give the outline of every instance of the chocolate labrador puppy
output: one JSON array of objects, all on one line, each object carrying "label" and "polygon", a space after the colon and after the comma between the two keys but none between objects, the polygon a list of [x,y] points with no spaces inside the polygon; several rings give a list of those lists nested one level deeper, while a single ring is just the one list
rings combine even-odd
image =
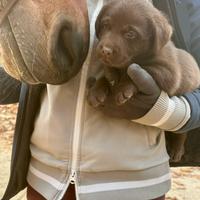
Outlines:
[{"label": "chocolate labrador puppy", "polygon": [[[136,63],[145,69],[154,79],[160,88],[169,94],[169,96],[180,95],[193,90],[200,86],[200,73],[198,65],[192,56],[184,50],[178,49],[175,47],[171,40],[172,32],[172,28],[165,16],[158,10],[147,0],[128,0],[124,1],[112,1],[103,7],[96,21],[96,33],[99,40],[96,51],[100,62],[105,71],[105,77],[100,78],[89,92],[89,103],[95,107],[102,105],[113,85],[118,89],[114,93],[116,102],[119,106],[131,98],[134,98],[134,94],[137,92],[137,88],[133,84],[126,74],[127,68],[131,64]],[[170,143],[170,150],[171,158],[174,162],[180,160],[184,152],[185,134],[177,135],[173,134],[173,137],[178,137],[178,139],[173,139]],[[108,88],[107,80],[111,84]]]}]

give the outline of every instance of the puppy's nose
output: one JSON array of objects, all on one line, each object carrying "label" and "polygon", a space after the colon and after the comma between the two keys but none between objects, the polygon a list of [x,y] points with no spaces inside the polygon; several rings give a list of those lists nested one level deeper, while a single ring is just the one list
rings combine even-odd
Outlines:
[{"label": "puppy's nose", "polygon": [[109,47],[105,46],[102,46],[101,48],[101,52],[104,57],[109,58],[111,57],[113,53],[113,49]]}]

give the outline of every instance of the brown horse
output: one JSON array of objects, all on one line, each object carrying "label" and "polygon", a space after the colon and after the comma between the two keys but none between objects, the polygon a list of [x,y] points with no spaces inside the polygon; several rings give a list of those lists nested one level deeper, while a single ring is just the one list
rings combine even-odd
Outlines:
[{"label": "brown horse", "polygon": [[[3,62],[3,66],[8,73],[15,78],[31,84],[42,83],[59,84],[65,82],[77,74],[81,67],[87,53],[88,45],[88,18],[85,0],[62,0],[56,1],[34,0],[18,0],[17,2],[9,12],[7,17],[3,22],[0,28],[0,37],[1,59]],[[7,5],[1,2],[1,9]]]}]

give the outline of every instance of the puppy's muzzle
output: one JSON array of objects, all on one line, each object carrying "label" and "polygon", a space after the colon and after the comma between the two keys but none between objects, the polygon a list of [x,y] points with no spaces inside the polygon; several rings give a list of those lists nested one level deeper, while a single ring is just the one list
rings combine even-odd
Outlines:
[{"label": "puppy's muzzle", "polygon": [[111,61],[113,58],[115,53],[112,47],[111,47],[104,45],[99,45],[99,47],[98,51],[99,57],[105,61]]}]

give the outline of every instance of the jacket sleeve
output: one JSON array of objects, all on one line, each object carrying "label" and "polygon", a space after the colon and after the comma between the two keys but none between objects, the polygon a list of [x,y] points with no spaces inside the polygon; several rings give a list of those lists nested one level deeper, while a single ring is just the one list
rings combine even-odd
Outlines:
[{"label": "jacket sleeve", "polygon": [[8,75],[2,67],[0,67],[0,105],[6,104],[10,104],[15,103],[19,101],[19,97],[21,86],[21,82],[15,79]]},{"label": "jacket sleeve", "polygon": [[184,96],[188,103],[189,103],[191,111],[190,118],[184,126],[175,132],[186,132],[196,128],[199,128],[200,126],[200,88],[193,92],[185,94]]},{"label": "jacket sleeve", "polygon": [[175,96],[170,98],[166,92],[162,91],[157,101],[154,105],[146,115],[138,119],[132,121],[145,125],[157,127],[164,130],[174,132],[180,130],[188,121],[191,117],[191,110],[190,105],[186,99],[186,98],[181,96],[179,97]]},{"label": "jacket sleeve", "polygon": [[167,131],[172,131],[178,133],[183,133],[191,130],[200,127],[200,88],[192,92],[184,94],[183,96],[179,97],[175,97],[169,98],[167,94],[163,92],[161,94],[159,98],[155,104],[149,112],[144,116],[143,117],[133,121],[137,122],[144,125],[153,126],[160,128]]}]

